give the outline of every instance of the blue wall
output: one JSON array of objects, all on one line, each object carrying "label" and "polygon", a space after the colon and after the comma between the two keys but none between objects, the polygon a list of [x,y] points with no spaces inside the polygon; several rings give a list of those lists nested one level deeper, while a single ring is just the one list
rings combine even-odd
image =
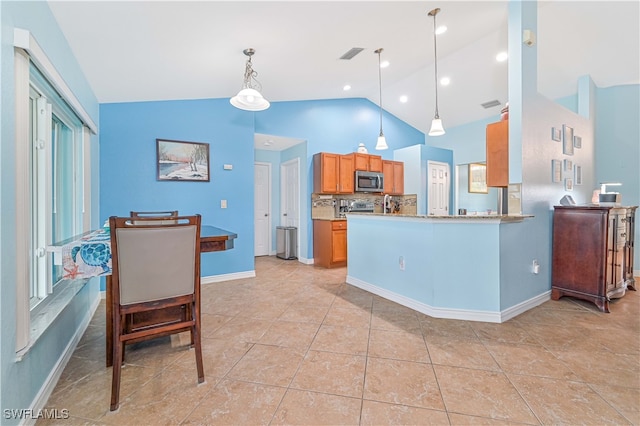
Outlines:
[{"label": "blue wall", "polygon": [[[2,1],[0,5],[1,33],[0,68],[0,80],[2,89],[0,93],[0,235],[0,325],[0,410],[33,408],[33,404],[44,403],[42,399],[55,383],[48,381],[54,374],[67,348],[80,336],[76,335],[90,318],[92,306],[99,298],[97,279],[90,280],[34,344],[20,362],[16,360],[16,240],[15,225],[16,221],[15,188],[16,175],[15,152],[15,112],[14,61],[13,34],[15,28],[28,29],[95,123],[99,121],[99,106],[91,88],[58,26],[46,2]],[[93,227],[97,227],[98,193],[98,139],[95,135],[91,140],[92,188],[92,223]],[[1,424],[17,424],[20,419],[6,419],[2,417]]]},{"label": "blue wall", "polygon": [[[202,214],[202,223],[213,225],[238,234],[233,251],[203,254],[201,260],[202,276],[253,271],[254,234],[253,229],[254,144],[253,113],[242,111],[232,107],[227,99],[205,100],[172,101],[106,104],[100,105],[101,121],[101,174],[100,219],[103,221],[112,215],[128,215],[131,210],[149,211],[166,210],[177,210],[182,214]],[[210,182],[156,181],[156,138],[207,143],[210,147]],[[220,200],[227,200],[228,209],[220,208]],[[223,170],[223,164],[232,164],[233,170]]]}]

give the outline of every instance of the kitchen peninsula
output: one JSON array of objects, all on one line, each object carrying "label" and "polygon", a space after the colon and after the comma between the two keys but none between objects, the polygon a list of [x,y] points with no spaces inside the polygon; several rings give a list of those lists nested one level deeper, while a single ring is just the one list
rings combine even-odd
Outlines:
[{"label": "kitchen peninsula", "polygon": [[531,216],[524,215],[446,216],[387,215],[375,214],[347,214],[348,283],[433,317],[493,322],[503,322],[549,299],[550,295],[546,293],[521,302],[513,302],[513,294],[517,292],[518,280],[513,277],[520,273],[531,273],[527,264],[514,253],[504,249],[510,242],[517,240],[522,222]]}]

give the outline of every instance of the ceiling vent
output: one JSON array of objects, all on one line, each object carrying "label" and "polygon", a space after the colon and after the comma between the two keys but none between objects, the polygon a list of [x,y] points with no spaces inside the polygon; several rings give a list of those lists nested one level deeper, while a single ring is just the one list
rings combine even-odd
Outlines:
[{"label": "ceiling vent", "polygon": [[346,60],[350,60],[358,54],[364,50],[364,48],[361,48],[356,47],[352,48],[341,56],[339,59]]},{"label": "ceiling vent", "polygon": [[481,104],[482,107],[486,109],[501,105],[499,101],[497,100],[493,100]]}]

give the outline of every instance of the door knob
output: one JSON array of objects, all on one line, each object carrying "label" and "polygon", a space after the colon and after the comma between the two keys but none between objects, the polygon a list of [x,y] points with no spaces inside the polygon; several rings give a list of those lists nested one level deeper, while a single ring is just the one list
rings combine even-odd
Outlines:
[{"label": "door knob", "polygon": [[283,216],[287,216],[287,213],[284,213]]},{"label": "door knob", "polygon": [[269,215],[266,213],[263,215],[266,217]]}]

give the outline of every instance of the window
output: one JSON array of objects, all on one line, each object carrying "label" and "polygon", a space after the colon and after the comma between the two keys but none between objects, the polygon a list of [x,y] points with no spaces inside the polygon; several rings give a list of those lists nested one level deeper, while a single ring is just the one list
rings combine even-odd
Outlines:
[{"label": "window", "polygon": [[47,254],[46,247],[82,233],[82,158],[82,125],[80,120],[60,97],[32,62],[29,69],[30,89],[29,87],[30,168],[29,191],[31,198],[29,217],[31,217],[30,236],[31,246],[28,251],[32,254],[29,265],[30,279],[30,309],[34,308],[48,296],[63,278],[62,266],[53,264],[52,256]]},{"label": "window", "polygon": [[37,338],[76,293],[72,289],[80,289],[84,282],[65,279],[62,267],[54,264],[53,255],[47,250],[48,246],[72,237],[90,229],[90,132],[97,134],[98,129],[28,30],[14,29],[15,61],[15,147],[16,225],[15,229],[16,265],[16,352],[19,358],[28,350]]}]

